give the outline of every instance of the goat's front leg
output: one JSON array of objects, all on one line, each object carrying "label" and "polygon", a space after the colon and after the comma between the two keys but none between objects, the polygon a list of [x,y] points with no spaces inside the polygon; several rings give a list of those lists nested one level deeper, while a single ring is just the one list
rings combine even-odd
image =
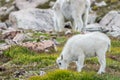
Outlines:
[{"label": "goat's front leg", "polygon": [[77,71],[80,72],[81,72],[82,69],[84,65],[84,61],[85,57],[84,54],[82,54],[78,57],[78,61],[76,63],[77,67]]}]

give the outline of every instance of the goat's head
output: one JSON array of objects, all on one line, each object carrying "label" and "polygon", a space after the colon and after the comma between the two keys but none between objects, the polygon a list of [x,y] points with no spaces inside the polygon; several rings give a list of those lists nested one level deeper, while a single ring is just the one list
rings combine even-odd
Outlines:
[{"label": "goat's head", "polygon": [[65,60],[63,59],[63,55],[61,55],[61,56],[57,58],[56,62],[60,69],[67,69],[67,64]]}]

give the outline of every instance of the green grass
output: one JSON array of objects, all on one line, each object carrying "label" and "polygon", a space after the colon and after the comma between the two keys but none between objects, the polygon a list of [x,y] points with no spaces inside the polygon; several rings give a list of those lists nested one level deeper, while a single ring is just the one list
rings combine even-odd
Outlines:
[{"label": "green grass", "polygon": [[[63,36],[58,36],[56,40],[60,43],[62,44],[58,46],[58,50],[57,52],[53,51],[49,53],[37,53],[25,47],[19,46],[13,46],[7,50],[5,52],[4,50],[4,55],[11,58],[11,62],[13,62],[15,64],[27,64],[37,62],[39,64],[40,64],[41,67],[44,67],[52,64],[55,63],[56,59],[57,58],[59,54],[57,53],[60,53],[62,51],[63,45],[66,41],[67,39]],[[33,35],[34,36],[32,36],[34,40],[33,41],[38,39],[41,35],[46,37],[46,40],[51,38],[51,34],[44,33],[40,32],[33,32],[32,30]]]},{"label": "green grass", "polygon": [[[59,55],[60,54],[67,39],[67,38],[64,37],[66,36],[61,36],[57,38],[57,42],[58,41],[62,44],[58,46],[58,50],[57,52],[53,51],[52,53],[37,53],[30,50],[24,47],[18,46],[13,46],[7,50],[5,52],[4,50],[4,55],[10,58],[10,62],[13,62],[10,64],[23,65],[28,65],[32,64],[36,63],[38,64],[36,66],[32,66],[32,65],[31,66],[37,70],[43,68],[47,68],[49,66],[53,66],[52,70],[51,68],[50,70],[49,68],[45,70],[47,73],[46,75],[41,77],[39,76],[35,76],[30,78],[30,80],[120,80],[120,77],[117,75],[120,74],[120,62],[116,60],[109,57],[109,55],[113,56],[117,56],[120,55],[120,41],[118,40],[112,40],[111,52],[108,52],[107,55],[107,70],[108,70],[106,74],[100,75],[96,75],[99,65],[97,68],[94,66],[99,64],[97,59],[96,57],[92,58],[86,59],[85,64],[87,64],[87,68],[83,69],[81,73],[70,71],[62,70],[64,71],[58,70],[56,72],[55,68],[56,69],[54,65],[56,63],[56,59]],[[41,35],[40,32],[39,34],[35,34],[37,35],[36,37]],[[44,36],[50,36],[48,35],[44,34],[46,35]],[[117,74],[115,73],[118,72]],[[90,67],[88,67],[89,65]],[[89,68],[91,67],[91,69]]]},{"label": "green grass", "polygon": [[[96,75],[96,72],[92,72],[92,69],[91,71],[87,71],[83,69],[84,72],[79,73],[77,72],[62,70],[63,71],[59,70],[55,71],[49,72],[45,75],[41,77],[39,76],[34,76],[28,79],[31,80],[120,80],[119,73],[120,75],[120,62],[115,60],[108,57],[107,58],[107,67],[108,71],[109,69],[113,71],[111,71],[101,75]],[[112,56],[116,55],[120,55],[120,48],[119,44],[120,46],[120,41],[118,40],[112,40],[111,52],[108,52],[107,55],[114,55]],[[89,65],[90,64],[99,64],[97,58],[88,58],[90,59],[86,59],[85,63]],[[95,71],[94,69],[93,71]]]},{"label": "green grass", "polygon": [[56,34],[52,34],[54,35],[46,33],[38,32],[31,31],[32,34],[33,32],[32,38],[34,38],[29,41],[33,41],[38,42],[40,41],[40,36],[46,37],[45,38],[45,40],[49,40],[53,37],[55,37],[58,42],[62,44],[66,42],[67,40],[67,39],[64,35],[63,37],[64,34],[62,32],[62,35]]},{"label": "green grass", "polygon": [[65,70],[57,70],[51,73],[50,71],[48,74],[41,77],[40,76],[32,77],[28,80],[89,80],[87,79],[92,80],[94,79],[91,77],[94,73],[89,74],[89,75],[86,73],[80,74],[76,72],[69,71]]},{"label": "green grass", "polygon": [[43,54],[36,53],[24,47],[18,46],[14,46],[4,52],[4,56],[5,55],[11,58],[13,63],[18,64],[27,64],[36,62],[41,64],[41,67],[44,67],[52,64],[55,63],[55,59],[57,58],[57,54],[53,53],[55,54],[51,54],[41,53]]},{"label": "green grass", "polygon": [[0,44],[2,43],[6,43],[5,42],[4,40],[0,40]]},{"label": "green grass", "polygon": [[34,76],[29,78],[29,80],[120,80],[120,78],[118,77],[112,76],[108,74],[109,75],[104,74],[102,75],[98,75],[94,72],[82,72],[80,73],[71,71],[63,70],[58,70],[54,71],[52,73],[50,72],[43,76]]}]

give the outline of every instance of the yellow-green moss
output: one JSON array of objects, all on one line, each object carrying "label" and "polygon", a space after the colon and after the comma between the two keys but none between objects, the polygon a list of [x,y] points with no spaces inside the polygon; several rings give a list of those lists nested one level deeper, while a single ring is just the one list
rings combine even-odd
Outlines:
[{"label": "yellow-green moss", "polygon": [[55,70],[57,71],[50,72],[43,76],[34,76],[29,78],[28,80],[119,80],[119,77],[115,77],[112,75],[107,74],[106,76],[106,74],[100,75],[98,75],[94,72],[80,72],[82,73],[75,72],[64,70]]},{"label": "yellow-green moss", "polygon": [[120,0],[110,0],[111,3],[115,3],[119,1]]},{"label": "yellow-green moss", "polygon": [[24,47],[18,46],[14,46],[4,52],[4,56],[5,54],[6,56],[11,58],[12,60],[11,61],[16,64],[27,64],[36,62],[41,64],[41,67],[44,67],[55,63],[56,57],[57,59],[58,54],[52,53],[54,54],[48,54],[44,53],[40,54],[34,52]]},{"label": "yellow-green moss", "polygon": [[[34,76],[29,79],[30,80],[93,80],[94,78],[93,74],[94,75],[96,73],[90,72],[90,74],[83,72],[81,74],[77,72],[75,72],[64,70],[55,70],[57,71],[47,73],[46,75],[42,76]],[[92,75],[93,77],[91,77]]]}]

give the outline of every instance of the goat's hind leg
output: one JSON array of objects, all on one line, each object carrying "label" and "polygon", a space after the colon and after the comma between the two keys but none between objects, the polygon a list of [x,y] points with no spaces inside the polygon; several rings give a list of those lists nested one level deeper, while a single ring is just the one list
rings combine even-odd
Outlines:
[{"label": "goat's hind leg", "polygon": [[76,14],[74,17],[74,30],[78,32],[82,32],[83,27],[83,23],[82,16],[80,15],[77,16]]},{"label": "goat's hind leg", "polygon": [[85,12],[83,18],[83,32],[86,32],[86,29],[85,29],[88,23],[89,14],[90,10],[91,2],[90,4],[89,0],[86,1]]},{"label": "goat's hind leg", "polygon": [[60,32],[64,31],[64,17],[60,9],[60,3],[56,3],[53,8],[54,12],[54,19],[53,17],[54,23],[54,29],[56,32]]},{"label": "goat's hind leg", "polygon": [[102,51],[97,52],[98,60],[100,64],[100,68],[98,72],[98,74],[105,73],[106,63],[106,58],[104,50],[100,50]]}]

